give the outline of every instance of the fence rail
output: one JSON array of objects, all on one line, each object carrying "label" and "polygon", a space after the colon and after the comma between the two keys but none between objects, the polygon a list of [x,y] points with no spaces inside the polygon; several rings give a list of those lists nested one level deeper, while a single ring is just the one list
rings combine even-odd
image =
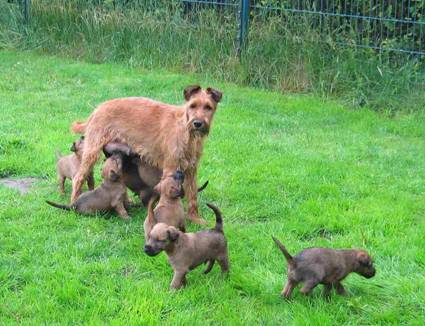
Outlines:
[{"label": "fence rail", "polygon": [[[257,16],[276,16],[282,18],[282,24],[286,23],[287,18],[309,20],[312,27],[317,29],[322,37],[339,45],[373,49],[379,51],[392,51],[415,55],[425,55],[425,0],[176,0],[185,7],[185,13],[192,10],[232,8],[239,11],[238,16],[238,34],[237,51],[240,55],[246,43],[249,39],[249,21]],[[23,14],[26,24],[30,18],[30,0],[20,0],[23,5]],[[111,3],[123,6],[146,2],[146,1],[116,0]],[[100,5],[106,1],[98,0],[91,0],[93,4]]]}]

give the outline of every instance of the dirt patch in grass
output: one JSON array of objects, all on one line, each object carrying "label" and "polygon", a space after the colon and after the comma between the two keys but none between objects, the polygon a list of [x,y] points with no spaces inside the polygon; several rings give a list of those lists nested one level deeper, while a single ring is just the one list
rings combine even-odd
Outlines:
[{"label": "dirt patch in grass", "polygon": [[22,195],[27,193],[30,189],[33,184],[39,180],[38,178],[28,177],[26,178],[1,178],[0,181],[0,185],[4,186],[5,187],[14,189],[18,190],[21,194]]}]

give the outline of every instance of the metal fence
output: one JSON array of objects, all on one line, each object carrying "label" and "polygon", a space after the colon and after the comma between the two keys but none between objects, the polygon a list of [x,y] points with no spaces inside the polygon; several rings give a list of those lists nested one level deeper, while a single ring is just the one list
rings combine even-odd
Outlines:
[{"label": "metal fence", "polygon": [[[425,55],[425,0],[179,0],[186,12],[206,8],[212,8],[216,10],[227,8],[238,10],[238,52],[240,54],[249,39],[249,22],[258,15],[278,16],[282,18],[282,24],[285,24],[285,18],[306,20],[311,23],[310,27],[319,30],[324,39],[331,40],[337,44],[345,46],[350,46],[374,49],[378,51],[390,51],[416,55]],[[27,23],[29,20],[30,0],[21,0],[23,4],[24,16]],[[136,2],[131,0],[125,0],[126,4]]]}]

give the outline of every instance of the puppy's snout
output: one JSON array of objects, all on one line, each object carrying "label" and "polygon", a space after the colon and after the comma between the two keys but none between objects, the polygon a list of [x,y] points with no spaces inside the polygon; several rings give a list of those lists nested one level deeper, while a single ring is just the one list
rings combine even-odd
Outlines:
[{"label": "puppy's snout", "polygon": [[144,245],[144,251],[147,255],[148,254],[153,252],[153,248],[149,245]]},{"label": "puppy's snout", "polygon": [[369,278],[371,278],[375,276],[376,272],[376,270],[373,266],[366,277]]},{"label": "puppy's snout", "polygon": [[194,120],[193,122],[193,126],[195,129],[199,129],[203,127],[204,125],[204,121],[200,120]]}]

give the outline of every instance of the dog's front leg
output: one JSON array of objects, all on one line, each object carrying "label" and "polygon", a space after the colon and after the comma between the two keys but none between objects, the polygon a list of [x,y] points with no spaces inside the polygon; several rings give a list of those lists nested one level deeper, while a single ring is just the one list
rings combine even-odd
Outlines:
[{"label": "dog's front leg", "polygon": [[117,213],[122,219],[127,220],[129,219],[129,216],[124,206],[124,204],[122,201],[115,204],[114,209],[115,209]]},{"label": "dog's front leg", "polygon": [[187,272],[185,271],[179,271],[175,270],[174,273],[173,278],[170,287],[171,291],[172,290],[178,289],[185,285],[186,285],[186,277],[185,277]]},{"label": "dog's front leg", "polygon": [[200,224],[207,224],[207,222],[199,217],[198,209],[197,196],[198,190],[197,192],[196,175],[196,170],[190,170],[192,169],[186,171],[185,175],[184,188],[187,197],[188,205],[188,215],[190,220],[195,223]]}]

